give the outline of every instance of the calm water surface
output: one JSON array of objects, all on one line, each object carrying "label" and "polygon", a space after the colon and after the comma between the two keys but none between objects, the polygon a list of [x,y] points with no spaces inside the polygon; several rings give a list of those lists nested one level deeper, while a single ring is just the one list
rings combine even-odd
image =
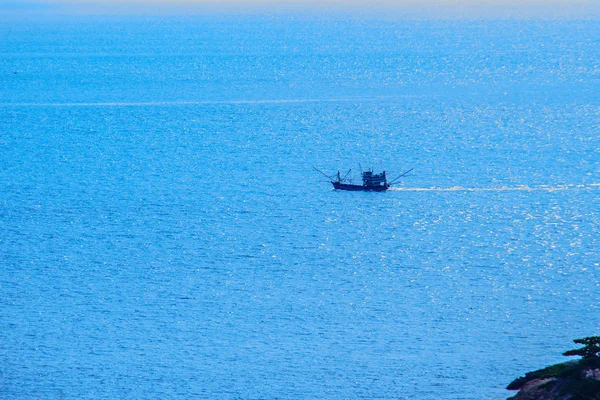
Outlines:
[{"label": "calm water surface", "polygon": [[[471,400],[507,398],[506,384],[524,372],[562,361],[574,338],[599,334],[600,260],[600,58],[599,27],[596,21],[395,21],[295,17],[49,18],[3,16],[0,33],[0,397],[13,398],[424,399]],[[360,164],[396,175],[414,166],[414,171],[387,193],[337,192],[312,166],[332,174],[352,168],[356,180]]]}]

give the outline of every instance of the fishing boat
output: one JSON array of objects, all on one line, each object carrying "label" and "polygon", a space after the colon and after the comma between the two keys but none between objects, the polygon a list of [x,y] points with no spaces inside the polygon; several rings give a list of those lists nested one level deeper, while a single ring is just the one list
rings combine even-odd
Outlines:
[{"label": "fishing boat", "polygon": [[313,168],[331,180],[330,182],[336,190],[357,191],[367,191],[380,192],[385,191],[400,178],[406,175],[413,170],[412,168],[399,176],[390,182],[387,181],[386,172],[384,171],[380,173],[376,174],[372,169],[362,172],[362,179],[363,183],[362,185],[347,183],[347,176],[350,174],[351,170],[342,178],[339,170],[336,178],[332,178],[316,168]]},{"label": "fishing boat", "polygon": [[332,180],[331,182],[334,188],[338,190],[359,191],[384,191],[388,189],[391,185],[387,182],[385,170],[379,174],[374,174],[373,171],[366,171],[362,173],[363,184],[361,185],[346,183],[342,180],[341,176],[338,170],[337,180]]}]

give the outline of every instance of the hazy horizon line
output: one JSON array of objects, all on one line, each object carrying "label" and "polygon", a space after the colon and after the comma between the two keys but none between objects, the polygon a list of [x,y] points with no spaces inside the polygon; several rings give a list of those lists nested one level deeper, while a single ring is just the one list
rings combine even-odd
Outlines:
[{"label": "hazy horizon line", "polygon": [[485,1],[467,0],[403,0],[399,1],[387,0],[353,0],[349,1],[333,0],[176,0],[172,1],[160,0],[29,0],[22,1],[12,0],[0,0],[0,12],[27,12],[93,14],[152,14],[161,15],[165,14],[262,13],[276,14],[281,13],[305,13],[309,14],[338,13],[345,13],[357,15],[378,15],[386,17],[398,17],[407,16],[441,18],[553,18],[596,19],[600,18],[600,1],[582,0],[569,1],[565,0],[489,0]]}]

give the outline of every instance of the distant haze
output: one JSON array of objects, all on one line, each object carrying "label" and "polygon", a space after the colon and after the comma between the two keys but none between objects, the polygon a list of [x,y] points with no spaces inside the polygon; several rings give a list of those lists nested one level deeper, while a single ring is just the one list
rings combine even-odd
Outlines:
[{"label": "distant haze", "polygon": [[76,0],[45,0],[17,2],[13,0],[0,0],[0,9],[8,9],[13,5],[17,8],[23,8],[22,4],[30,4],[27,9],[37,5],[46,9],[50,6],[56,6],[63,10],[117,12],[121,11],[146,13],[155,12],[204,11],[208,10],[285,12],[290,11],[336,11],[358,13],[382,13],[445,16],[490,17],[488,16],[556,17],[595,18],[600,16],[600,0],[493,0],[489,1],[465,0],[307,0]]}]

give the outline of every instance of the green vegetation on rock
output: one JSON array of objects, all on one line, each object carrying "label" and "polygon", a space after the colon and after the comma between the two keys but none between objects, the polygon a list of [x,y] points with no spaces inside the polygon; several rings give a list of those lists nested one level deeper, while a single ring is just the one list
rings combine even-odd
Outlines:
[{"label": "green vegetation on rock", "polygon": [[584,360],[589,359],[600,358],[600,336],[593,336],[580,339],[575,339],[574,342],[587,345],[582,348],[567,351],[562,355],[569,356],[581,356]]},{"label": "green vegetation on rock", "polygon": [[530,372],[510,383],[506,389],[511,390],[522,390],[511,399],[564,400],[600,400],[600,336],[594,336],[575,340],[574,343],[585,344],[583,348],[568,351],[563,354],[567,356],[582,356],[580,360],[567,362],[550,366],[536,371]]}]

